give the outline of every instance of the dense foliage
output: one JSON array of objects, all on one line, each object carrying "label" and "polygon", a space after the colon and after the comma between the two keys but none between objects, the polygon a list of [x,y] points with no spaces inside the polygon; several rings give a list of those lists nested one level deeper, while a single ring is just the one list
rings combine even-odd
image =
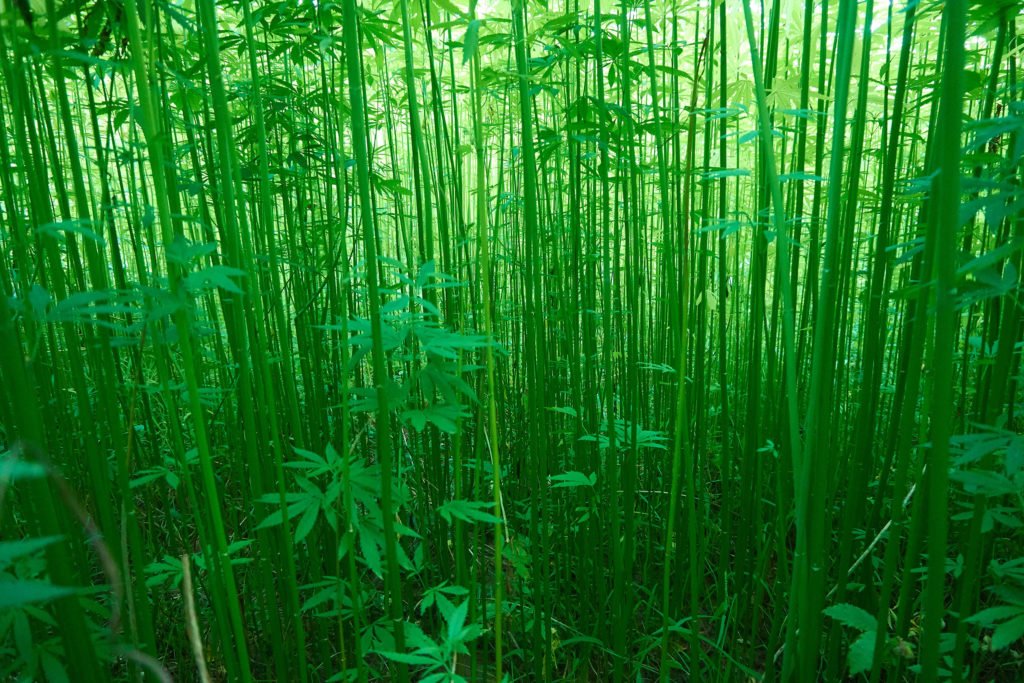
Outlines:
[{"label": "dense foliage", "polygon": [[6,680],[605,681],[1024,680],[1024,422],[1021,401],[1024,125],[1017,2],[745,0],[511,0],[374,0],[237,2],[206,0],[0,0],[0,676]]}]

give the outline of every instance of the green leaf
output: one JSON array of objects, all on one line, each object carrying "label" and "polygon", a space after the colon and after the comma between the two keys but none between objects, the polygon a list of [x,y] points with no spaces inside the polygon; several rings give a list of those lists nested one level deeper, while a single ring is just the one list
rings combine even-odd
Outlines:
[{"label": "green leaf", "polygon": [[46,468],[42,465],[38,463],[24,461],[12,455],[8,452],[0,455],[0,481],[17,481],[25,479],[32,479],[43,478],[47,476]]},{"label": "green leaf", "polygon": [[478,44],[479,27],[482,21],[474,19],[470,21],[464,36],[463,47],[463,65],[472,59],[477,50]]},{"label": "green leaf", "polygon": [[48,291],[38,284],[33,284],[28,295],[28,300],[33,314],[40,319],[45,319],[46,311],[49,304],[52,300],[52,297]]},{"label": "green leaf", "polygon": [[178,235],[172,243],[166,247],[166,256],[168,260],[182,266],[188,267],[192,260],[215,252],[217,246],[215,242],[201,243],[193,243],[189,241],[181,235]]},{"label": "green leaf", "polygon": [[950,479],[960,482],[963,486],[965,492],[969,494],[979,494],[989,496],[996,496],[1017,493],[1018,487],[1008,478],[1004,474],[982,470],[954,470],[950,472]]},{"label": "green leaf", "polygon": [[1024,614],[1001,624],[994,630],[992,636],[991,647],[993,651],[1001,649],[1024,637]]},{"label": "green leaf", "polygon": [[165,477],[169,472],[162,468],[151,470],[143,470],[129,482],[129,488],[133,490],[137,488],[153,482]]},{"label": "green leaf", "polygon": [[58,535],[29,538],[14,541],[0,542],[0,569],[10,565],[16,558],[33,553],[59,540],[64,537]]},{"label": "green leaf", "polygon": [[295,530],[294,542],[297,543],[303,541],[313,528],[319,513],[320,508],[316,505],[310,505],[303,514]]},{"label": "green leaf", "polygon": [[574,418],[578,416],[577,412],[574,408],[570,407],[548,407],[547,409],[551,411],[560,413],[568,415]]},{"label": "green leaf", "polygon": [[380,310],[380,314],[388,314],[403,310],[409,307],[410,298],[406,295],[402,295],[382,306]]},{"label": "green leaf", "polygon": [[463,628],[468,611],[469,602],[467,599],[455,609],[453,613],[449,616],[448,621],[447,637],[449,642],[453,642],[457,640],[459,635]]},{"label": "green leaf", "polygon": [[68,586],[58,586],[45,581],[12,580],[0,582],[0,609],[6,609],[43,602],[76,594],[79,589]]},{"label": "green leaf", "polygon": [[872,630],[865,632],[854,641],[849,648],[848,657],[849,673],[853,675],[869,670],[872,666],[876,639],[876,632]]},{"label": "green leaf", "polygon": [[90,229],[87,226],[91,225],[91,221],[86,219],[77,219],[44,224],[36,230],[41,233],[50,235],[56,239],[60,239],[61,233],[69,232],[83,236],[96,242],[105,249],[107,245],[103,237]]},{"label": "green leaf", "polygon": [[452,500],[437,508],[437,512],[448,522],[452,524],[453,518],[470,523],[481,522],[497,524],[502,523],[502,519],[484,510],[493,508],[494,502],[477,502],[462,500]]},{"label": "green leaf", "polygon": [[242,293],[242,291],[231,278],[246,275],[245,271],[223,265],[217,265],[205,268],[189,274],[184,280],[184,286],[189,291],[195,291],[209,287],[218,287],[232,293]]},{"label": "green leaf", "polygon": [[990,627],[997,622],[1013,618],[1019,616],[1024,616],[1024,607],[1013,605],[1002,605],[985,609],[967,618],[966,621],[970,623],[975,623],[985,627]]},{"label": "green leaf", "polygon": [[[315,501],[311,499],[305,494],[294,493],[286,495],[286,500],[291,501],[287,509],[287,516],[289,520],[301,514],[305,509],[311,505],[315,507]],[[265,518],[257,527],[257,529],[268,528],[279,525],[283,522],[283,517],[281,509],[277,509]],[[267,494],[259,499],[259,502],[275,504],[279,504],[279,498],[277,494]]]},{"label": "green leaf", "polygon": [[45,651],[41,653],[40,660],[46,679],[49,683],[68,683],[70,680],[62,663],[56,657]]},{"label": "green leaf", "polygon": [[828,607],[824,610],[824,614],[834,619],[847,626],[854,628],[863,632],[874,631],[877,627],[877,621],[875,617],[862,608],[850,604],[842,603]]},{"label": "green leaf", "polygon": [[397,662],[413,665],[433,665],[443,663],[432,657],[421,654],[411,653],[403,653],[386,651],[382,651],[378,653],[387,658]]},{"label": "green leaf", "polygon": [[587,475],[581,472],[575,471],[570,471],[565,473],[551,476],[550,479],[553,483],[553,488],[595,487],[597,480],[596,474]]},{"label": "green leaf", "polygon": [[402,413],[403,420],[408,421],[414,429],[418,432],[422,431],[426,425],[427,419],[423,411],[417,410],[407,410]]},{"label": "green leaf", "polygon": [[381,559],[380,550],[376,540],[370,532],[365,529],[359,533],[359,540],[361,555],[368,566],[378,578],[383,578],[383,569]]},{"label": "green leaf", "polygon": [[702,179],[706,180],[710,180],[734,177],[739,177],[750,176],[751,172],[746,169],[737,169],[723,169],[707,172],[702,174]]},{"label": "green leaf", "polygon": [[437,6],[438,8],[447,12],[453,15],[460,15],[463,13],[449,0],[432,0],[433,4]]},{"label": "green leaf", "polygon": [[461,407],[455,406],[430,406],[423,411],[424,418],[436,426],[442,431],[449,434],[455,434],[458,430],[457,424],[454,420],[463,416],[463,412]]},{"label": "green leaf", "polygon": [[779,181],[781,184],[791,180],[810,181],[815,182],[823,182],[825,178],[814,174],[803,172],[795,172],[779,175]]},{"label": "green leaf", "polygon": [[987,252],[978,257],[973,259],[962,266],[957,271],[957,275],[963,275],[969,273],[976,272],[1005,259],[1019,249],[1024,248],[1024,238],[1016,237],[1002,245]]}]

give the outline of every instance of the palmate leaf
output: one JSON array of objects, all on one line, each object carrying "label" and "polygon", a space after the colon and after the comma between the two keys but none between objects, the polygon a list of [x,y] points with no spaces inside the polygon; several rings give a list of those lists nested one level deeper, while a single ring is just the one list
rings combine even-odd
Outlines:
[{"label": "palmate leaf", "polygon": [[465,600],[459,605],[447,619],[447,637],[449,641],[456,641],[461,633],[468,613],[469,600]]},{"label": "palmate leaf", "polygon": [[426,408],[423,412],[427,420],[435,425],[442,431],[449,434],[455,434],[458,430],[457,420],[467,415],[460,405],[435,405]]},{"label": "palmate leaf", "polygon": [[[662,450],[666,450],[667,437],[664,432],[657,430],[648,430],[637,426],[635,432],[637,448],[654,448]],[[615,421],[616,447],[625,448],[632,445],[634,431],[633,424],[621,419]],[[607,423],[602,423],[599,433],[595,435],[584,435],[578,440],[589,442],[597,442],[601,448],[608,448],[609,444]]]},{"label": "palmate leaf", "polygon": [[318,589],[308,598],[301,604],[300,611],[304,613],[331,602],[337,602],[338,594],[338,589],[337,578],[306,585],[299,587],[303,590],[312,589]]},{"label": "palmate leaf", "polygon": [[437,508],[437,512],[448,522],[452,523],[453,519],[458,519],[469,523],[482,522],[495,524],[502,523],[502,519],[484,510],[494,508],[494,502],[478,502],[462,500],[452,500]]},{"label": "palmate leaf", "polygon": [[358,535],[358,539],[360,547],[361,556],[373,573],[379,578],[383,578],[383,569],[380,549],[384,543],[384,535],[368,526],[361,527]]},{"label": "palmate leaf", "polygon": [[[287,517],[290,520],[302,513],[311,506],[315,507],[317,503],[316,499],[307,493],[289,493],[285,495]],[[272,512],[257,525],[256,529],[270,528],[282,524],[284,520],[282,512],[279,508]],[[257,502],[275,505],[279,505],[280,501],[278,494],[265,494]]]},{"label": "palmate leaf", "polygon": [[402,413],[402,419],[407,422],[418,432],[422,431],[425,427],[427,422],[425,414],[420,410],[407,410]]},{"label": "palmate leaf", "polygon": [[445,593],[453,596],[460,596],[467,595],[469,591],[465,587],[457,585],[448,586],[446,581],[439,585],[425,590],[424,595],[419,607],[420,615],[424,614],[428,608],[432,606],[437,602],[440,604],[440,600],[448,600],[444,596]]}]

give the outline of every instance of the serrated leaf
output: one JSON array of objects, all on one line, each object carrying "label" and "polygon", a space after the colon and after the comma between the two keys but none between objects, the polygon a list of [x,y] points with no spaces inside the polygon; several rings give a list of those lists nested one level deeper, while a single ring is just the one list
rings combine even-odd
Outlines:
[{"label": "serrated leaf", "polygon": [[825,614],[845,625],[856,629],[863,632],[874,631],[877,627],[877,621],[875,617],[862,608],[849,604],[843,603],[828,607],[824,611]]},{"label": "serrated leaf", "polygon": [[370,533],[365,530],[359,534],[359,541],[361,554],[368,567],[371,569],[378,578],[383,578],[383,568],[381,562],[380,550],[375,540]]},{"label": "serrated leaf", "polygon": [[1001,624],[992,633],[991,648],[993,651],[1001,649],[1011,644],[1024,637],[1024,614]]},{"label": "serrated leaf", "polygon": [[1024,616],[1024,607],[1012,605],[1003,605],[985,609],[967,618],[965,621],[978,624],[984,627],[990,627],[997,622],[1012,618],[1018,616]]},{"label": "serrated leaf", "polygon": [[469,601],[466,600],[456,608],[448,618],[448,626],[447,633],[449,642],[456,641],[458,636],[463,628],[468,611]]},{"label": "serrated leaf", "polygon": [[862,633],[851,645],[848,652],[848,663],[850,675],[854,675],[868,670],[872,668],[876,637],[876,632],[872,630]]}]

